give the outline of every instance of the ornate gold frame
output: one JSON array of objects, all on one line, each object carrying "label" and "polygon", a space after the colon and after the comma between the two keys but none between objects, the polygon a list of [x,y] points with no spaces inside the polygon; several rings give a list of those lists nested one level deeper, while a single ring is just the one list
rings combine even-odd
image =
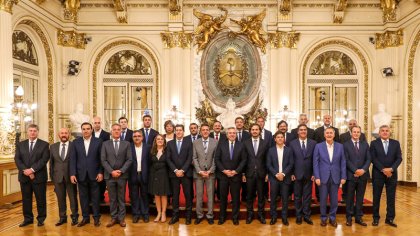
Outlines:
[{"label": "ornate gold frame", "polygon": [[23,20],[18,24],[22,24],[30,26],[37,34],[40,38],[43,45],[47,60],[48,72],[48,142],[53,144],[54,140],[54,105],[53,101],[54,95],[54,89],[53,66],[53,62],[51,50],[47,39],[44,33],[40,27],[34,22],[30,20]]},{"label": "ornate gold frame", "polygon": [[348,42],[340,40],[329,40],[319,44],[309,52],[304,61],[302,72],[302,111],[306,111],[306,106],[305,102],[306,96],[306,71],[308,62],[312,55],[322,48],[329,45],[337,45],[345,47],[356,53],[362,63],[363,67],[363,74],[364,96],[364,127],[363,125],[364,130],[368,130],[368,113],[369,93],[368,89],[369,87],[368,82],[369,73],[367,61],[360,50],[355,46]]},{"label": "ornate gold frame", "polygon": [[413,89],[414,69],[415,55],[420,42],[420,29],[416,35],[412,45],[410,49],[408,63],[408,90],[407,97],[408,101],[407,110],[407,118],[408,116],[407,125],[407,151],[406,156],[407,162],[406,177],[408,181],[412,181],[412,164],[413,148],[412,150],[413,142],[413,130],[412,132],[413,126]]},{"label": "ornate gold frame", "polygon": [[[159,69],[157,61],[154,55],[147,47],[140,43],[130,40],[121,40],[110,43],[103,48],[101,50],[96,57],[94,61],[93,69],[92,74],[92,85],[93,107],[93,115],[95,116],[97,113],[97,88],[98,70],[98,66],[104,54],[114,47],[121,45],[132,45],[137,47],[145,51],[151,58],[154,64],[155,69],[156,91],[156,98],[155,96],[156,102],[156,108],[155,127],[159,127]],[[90,91],[90,82],[88,90]],[[90,92],[89,96],[90,99]]]}]

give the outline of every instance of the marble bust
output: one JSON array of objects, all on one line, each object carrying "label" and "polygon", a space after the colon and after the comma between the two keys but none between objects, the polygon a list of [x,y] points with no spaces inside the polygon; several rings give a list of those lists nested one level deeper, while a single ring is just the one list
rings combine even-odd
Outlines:
[{"label": "marble bust", "polygon": [[385,111],[385,104],[381,103],[382,104],[378,104],[378,112],[374,115],[373,116],[374,129],[372,133],[376,138],[376,135],[374,135],[379,133],[379,128],[383,125],[387,125],[389,126],[391,124],[392,116],[388,113]]},{"label": "marble bust", "polygon": [[84,107],[83,109],[83,104],[79,103],[75,105],[77,106],[76,107],[74,113],[70,114],[69,118],[72,123],[72,133],[82,134],[81,133],[81,124],[85,123],[83,122],[88,122],[90,121],[90,117],[88,115],[84,114],[83,113]]},{"label": "marble bust", "polygon": [[235,119],[238,117],[242,117],[242,115],[236,111],[236,104],[231,97],[230,97],[226,103],[226,108],[216,119],[222,123],[222,125],[224,128],[225,129],[229,127],[235,127]]}]

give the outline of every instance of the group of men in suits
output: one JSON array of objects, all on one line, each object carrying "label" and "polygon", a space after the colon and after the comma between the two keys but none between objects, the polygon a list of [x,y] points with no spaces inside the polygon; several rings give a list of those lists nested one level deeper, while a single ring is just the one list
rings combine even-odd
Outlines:
[{"label": "group of men in suits", "polygon": [[[232,203],[232,218],[234,226],[239,224],[239,210],[241,197],[246,200],[247,212],[246,224],[250,224],[254,218],[254,201],[258,197],[257,218],[262,224],[266,224],[264,209],[265,202],[268,198],[266,192],[270,182],[270,225],[277,223],[277,195],[282,199],[282,224],[288,225],[287,215],[290,190],[292,186],[296,211],[296,224],[304,222],[313,225],[310,208],[313,182],[318,186],[321,212],[321,225],[326,226],[328,218],[331,226],[338,226],[335,218],[338,202],[338,188],[347,181],[346,196],[346,225],[351,226],[353,216],[356,223],[364,226],[362,207],[371,161],[373,165],[373,194],[374,212],[372,225],[377,226],[379,222],[379,206],[383,185],[387,187],[387,213],[385,223],[395,227],[395,191],[397,180],[397,169],[402,160],[399,142],[390,138],[390,130],[388,126],[381,127],[379,133],[380,137],[372,142],[370,148],[355,119],[349,122],[349,131],[339,136],[338,129],[331,126],[331,116],[324,115],[324,125],[315,130],[308,128],[306,114],[300,114],[299,126],[289,134],[287,121],[278,122],[278,131],[273,135],[264,128],[265,120],[260,116],[248,131],[244,130],[244,120],[241,116],[235,119],[235,127],[227,127],[224,134],[220,122],[214,122],[212,133],[207,123],[200,126],[194,123],[190,125],[190,135],[184,136],[184,126],[179,124],[175,128],[175,138],[167,143],[166,151],[172,194],[173,215],[168,224],[174,224],[179,221],[179,200],[181,185],[186,201],[186,225],[191,224],[193,197],[197,199],[195,224],[200,224],[205,217],[210,224],[214,223],[213,205],[215,194],[220,201],[220,211],[219,226],[225,222],[229,195]],[[93,123],[82,123],[82,136],[70,143],[68,129],[63,128],[58,131],[59,142],[48,147],[48,143],[38,139],[38,127],[33,124],[28,127],[28,139],[17,145],[15,158],[22,190],[24,220],[20,226],[25,226],[33,223],[32,204],[32,193],[35,193],[38,210],[38,225],[42,226],[46,217],[46,194],[47,171],[46,164],[50,159],[50,173],[58,200],[60,218],[56,226],[67,223],[66,193],[70,201],[72,225],[83,226],[90,223],[90,204],[95,226],[101,225],[99,207],[102,194],[101,183],[106,182],[110,204],[111,220],[106,227],[118,224],[125,228],[125,189],[128,181],[134,224],[143,218],[144,222],[149,222],[148,179],[151,146],[158,132],[151,128],[151,115],[144,115],[142,129],[134,131],[127,128],[128,121],[125,117],[119,118],[119,124],[112,124],[111,135],[102,129],[100,117],[94,117]],[[204,185],[207,193],[208,213],[203,213]],[[82,213],[82,221],[78,222],[77,191]],[[330,211],[327,215],[327,198],[330,202]],[[196,186],[195,197],[193,189],[194,181]]]}]

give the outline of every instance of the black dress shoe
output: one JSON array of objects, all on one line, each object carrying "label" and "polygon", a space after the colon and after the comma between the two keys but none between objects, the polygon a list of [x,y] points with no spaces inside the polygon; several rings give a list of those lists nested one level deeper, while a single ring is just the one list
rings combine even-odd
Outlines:
[{"label": "black dress shoe", "polygon": [[346,220],[346,226],[352,226],[352,221],[353,220],[350,219]]},{"label": "black dress shoe", "polygon": [[22,222],[20,225],[19,223],[19,227],[24,227],[28,225],[33,224],[33,221],[26,221]]},{"label": "black dress shoe", "polygon": [[95,227],[99,227],[101,224],[100,220],[98,219],[94,219],[94,225]]},{"label": "black dress shoe", "polygon": [[196,218],[194,222],[195,226],[196,225],[200,224],[203,220],[203,218]]},{"label": "black dress shoe", "polygon": [[372,222],[372,226],[378,226],[379,224],[379,220],[375,220]]},{"label": "black dress shoe", "polygon": [[272,218],[270,221],[270,225],[272,225],[276,224],[277,220],[277,218]]},{"label": "black dress shoe", "polygon": [[186,223],[184,224],[189,225],[191,224],[191,217],[187,217],[186,219]]},{"label": "black dress shoe", "polygon": [[84,219],[79,223],[78,223],[77,227],[81,227],[85,225],[90,223],[90,220],[88,219]]},{"label": "black dress shoe", "polygon": [[327,223],[326,220],[321,220],[321,221],[320,225],[324,227],[328,224]]},{"label": "black dress shoe", "polygon": [[149,217],[150,216],[146,215],[142,218],[144,219],[144,223],[148,223],[149,221]]},{"label": "black dress shoe", "polygon": [[225,221],[225,219],[224,218],[220,218],[218,222],[218,225],[223,225]]},{"label": "black dress shoe", "polygon": [[55,226],[59,226],[64,224],[67,223],[67,219],[60,219],[55,225]]},{"label": "black dress shoe", "polygon": [[44,222],[39,222],[38,221],[37,226],[44,226]]},{"label": "black dress shoe", "polygon": [[359,220],[355,220],[355,223],[360,225],[363,226],[367,226],[367,224],[361,219]]},{"label": "black dress shoe", "polygon": [[212,218],[208,218],[210,219],[207,219],[209,225],[213,225],[214,223],[214,219]]},{"label": "black dress shoe", "polygon": [[139,218],[141,217],[135,216],[133,218],[133,223],[138,223],[139,222]]},{"label": "black dress shoe", "polygon": [[246,220],[246,224],[250,224],[252,222],[253,218],[252,216],[248,216]]},{"label": "black dress shoe", "polygon": [[312,225],[313,225],[313,221],[309,218],[304,218],[304,220],[307,224]]},{"label": "black dress shoe", "polygon": [[336,220],[329,220],[330,225],[334,227],[337,227],[337,223]]},{"label": "black dress shoe", "polygon": [[289,224],[288,220],[286,219],[288,218],[282,218],[282,224],[286,226],[290,225]]},{"label": "black dress shoe", "polygon": [[233,224],[235,225],[239,225],[239,220],[237,219],[233,219]]},{"label": "black dress shoe", "polygon": [[297,218],[296,219],[296,224],[301,225],[302,223],[302,219],[303,218],[299,217]]},{"label": "black dress shoe", "polygon": [[78,224],[78,219],[76,218],[72,218],[72,222],[71,225],[74,226]]},{"label": "black dress shoe", "polygon": [[393,227],[397,227],[397,224],[394,223],[393,220],[385,220],[385,223]]},{"label": "black dress shoe", "polygon": [[172,225],[179,221],[179,217],[177,216],[173,216],[169,222],[169,225]]},{"label": "black dress shoe", "polygon": [[266,224],[266,221],[264,217],[263,216],[259,216],[259,218],[258,218],[261,224]]}]

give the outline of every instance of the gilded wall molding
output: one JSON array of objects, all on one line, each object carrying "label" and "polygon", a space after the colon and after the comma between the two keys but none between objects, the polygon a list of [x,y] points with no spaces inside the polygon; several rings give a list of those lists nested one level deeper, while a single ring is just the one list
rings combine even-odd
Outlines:
[{"label": "gilded wall molding", "polygon": [[413,97],[414,89],[413,85],[414,75],[414,67],[415,57],[420,41],[420,30],[419,30],[410,49],[409,53],[408,64],[408,78],[407,107],[407,150],[406,157],[407,161],[406,164],[407,168],[406,169],[406,177],[408,181],[412,181],[412,173],[413,143]]},{"label": "gilded wall molding", "polygon": [[395,22],[397,17],[396,16],[396,10],[397,6],[400,1],[401,0],[381,0],[381,8],[383,12],[383,21],[384,23],[391,22]]},{"label": "gilded wall molding", "polygon": [[14,156],[15,150],[15,144],[16,134],[13,116],[10,116],[10,113],[6,113],[0,112],[0,131],[1,129],[0,136],[0,157],[5,158],[11,158]]},{"label": "gilded wall molding", "polygon": [[277,31],[274,33],[268,33],[268,41],[269,41],[272,48],[284,48],[282,47],[291,48],[297,48],[297,41],[298,43],[300,37],[300,33],[296,33],[295,31],[288,32],[282,31]]},{"label": "gilded wall molding", "polygon": [[85,40],[84,42],[85,37],[85,33],[78,33],[75,31],[64,31],[60,29],[57,29],[57,44],[66,47],[73,47],[79,49],[85,49]]},{"label": "gilded wall molding", "polygon": [[127,5],[125,0],[113,0],[114,4],[114,8],[116,13],[117,19],[119,23],[127,23]]},{"label": "gilded wall molding", "polygon": [[[92,86],[93,116],[97,115],[97,93],[98,73],[102,73],[98,71],[99,64],[102,60],[102,58],[106,52],[117,46],[126,45],[131,45],[139,48],[145,51],[151,58],[153,62],[155,70],[155,88],[156,94],[155,98],[156,100],[155,104],[156,108],[155,127],[159,127],[159,69],[157,61],[152,52],[146,47],[141,43],[130,40],[121,40],[110,43],[106,46],[99,52],[94,61],[92,72]],[[88,86],[88,91],[91,91],[90,82]],[[90,92],[89,94],[89,101],[90,99]]]},{"label": "gilded wall molding", "polygon": [[186,48],[190,48],[193,38],[192,33],[187,33],[183,31],[175,32],[170,32],[169,31],[161,33],[161,38],[165,48],[170,48],[179,47],[184,49]]},{"label": "gilded wall molding", "polygon": [[78,19],[78,12],[80,8],[80,0],[65,0],[64,5],[64,19],[72,21],[76,23]]},{"label": "gilded wall molding", "polygon": [[368,126],[369,118],[368,114],[369,110],[369,79],[368,81],[369,75],[368,64],[366,59],[363,55],[359,48],[348,42],[340,40],[329,40],[319,44],[309,52],[305,59],[303,64],[302,75],[302,111],[306,113],[306,105],[305,101],[306,97],[307,75],[306,73],[309,60],[316,53],[322,48],[328,46],[332,45],[341,46],[349,49],[354,52],[362,63],[363,67],[363,79],[364,95],[363,93],[364,98],[363,107],[364,105],[363,112],[364,116],[363,121],[364,123],[363,128],[366,132],[368,130]]},{"label": "gilded wall molding", "polygon": [[180,0],[169,0],[169,11],[172,16],[177,16],[181,11],[181,7]]},{"label": "gilded wall molding", "polygon": [[24,20],[19,23],[22,24],[27,25],[31,27],[37,34],[40,38],[46,55],[47,61],[48,73],[47,71],[48,77],[47,75],[48,85],[48,139],[49,143],[53,143],[54,141],[54,104],[53,100],[54,96],[54,90],[53,65],[53,61],[51,49],[50,47],[47,39],[41,28],[34,22],[30,20]]},{"label": "gilded wall molding", "polygon": [[286,16],[290,14],[291,10],[291,0],[280,0],[279,3],[279,11],[281,15]]},{"label": "gilded wall molding", "polygon": [[390,47],[397,47],[403,45],[403,29],[400,29],[396,31],[386,31],[383,33],[376,33],[375,36],[376,39],[375,40],[376,49],[382,49]]},{"label": "gilded wall molding", "polygon": [[12,14],[13,5],[14,5],[18,4],[19,0],[0,0],[0,11],[5,11],[11,14]]},{"label": "gilded wall molding", "polygon": [[343,22],[345,10],[346,10],[348,0],[338,0],[337,1],[334,7],[333,19],[333,23],[337,23],[340,24]]}]

